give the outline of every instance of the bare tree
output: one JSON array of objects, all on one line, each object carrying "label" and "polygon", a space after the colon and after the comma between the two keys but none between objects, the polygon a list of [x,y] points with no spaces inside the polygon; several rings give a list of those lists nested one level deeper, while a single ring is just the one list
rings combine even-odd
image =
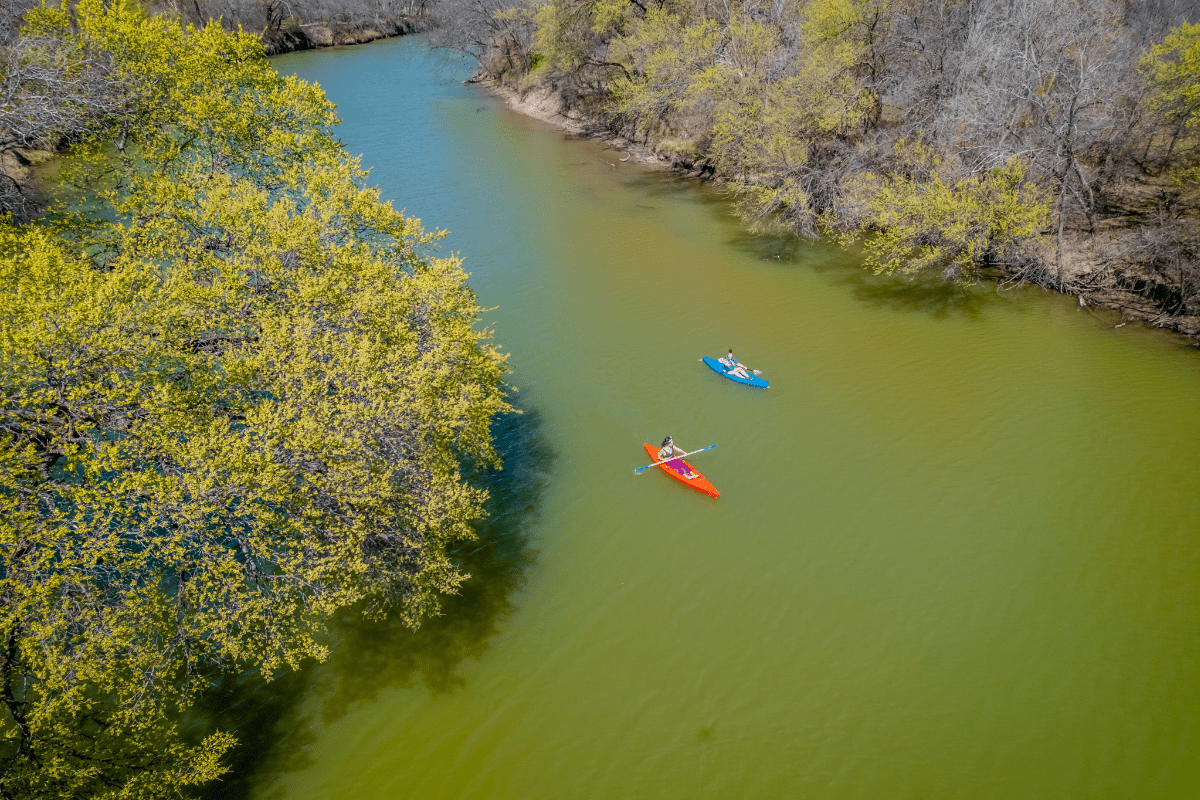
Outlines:
[{"label": "bare tree", "polygon": [[110,60],[106,54],[79,50],[65,46],[54,38],[43,36],[23,36],[18,32],[13,6],[3,6],[5,41],[0,46],[0,159],[0,210],[21,218],[30,210],[21,167],[25,160],[21,150],[54,149],[99,123],[121,106],[122,100],[110,70]]},{"label": "bare tree", "polygon": [[887,72],[882,76],[881,89],[886,92],[887,105],[904,114],[904,124],[900,134],[909,137],[937,133],[939,124],[947,117],[949,104],[962,86],[962,75],[969,37],[980,16],[978,0],[954,3],[943,0],[913,0],[907,3],[892,5],[892,35],[888,55]]},{"label": "bare tree", "polygon": [[431,9],[430,16],[434,26],[427,37],[433,46],[462,53],[475,59],[481,70],[494,79],[506,68],[524,72],[532,68],[532,46],[534,31],[532,8],[500,0],[439,0]]},{"label": "bare tree", "polygon": [[1054,194],[1059,265],[1062,257],[1064,226],[1070,213],[1082,213],[1094,232],[1097,183],[1114,152],[1122,148],[1137,118],[1134,94],[1136,53],[1130,36],[1120,23],[1120,9],[1110,2],[1083,2],[1079,0],[1013,0],[978,16],[966,44],[958,85],[940,135],[957,144],[965,160],[976,169],[987,169],[1015,156],[1030,161],[1034,178],[1047,185]]},{"label": "bare tree", "polygon": [[1160,40],[1172,28],[1183,22],[1196,23],[1200,18],[1200,4],[1194,0],[1124,0],[1124,20],[1139,43],[1144,43]]},{"label": "bare tree", "polygon": [[165,8],[186,21],[198,24],[217,21],[229,30],[239,26],[250,32],[278,31],[308,24],[363,26],[368,25],[385,26],[406,17],[420,16],[431,0],[165,0]]},{"label": "bare tree", "polygon": [[1108,295],[1114,292],[1134,300],[1133,309],[1157,324],[1175,324],[1182,316],[1200,317],[1200,232],[1193,220],[1173,218],[1161,206],[1156,217],[1145,220],[1140,225],[1098,241],[1097,260],[1101,268],[1081,289]]}]

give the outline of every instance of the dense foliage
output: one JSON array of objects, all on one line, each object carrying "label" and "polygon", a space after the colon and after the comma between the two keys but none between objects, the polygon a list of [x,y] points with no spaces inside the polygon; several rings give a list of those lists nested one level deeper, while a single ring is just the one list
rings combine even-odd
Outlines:
[{"label": "dense foliage", "polygon": [[722,4],[698,0],[547,0],[543,2],[438,0],[433,12],[458,38],[445,43],[472,52],[485,72],[524,91],[535,85],[553,89],[571,107],[692,167],[728,181],[746,220],[814,237],[824,231],[865,238],[877,270],[927,269],[969,282],[990,266],[1009,275],[1082,291],[1135,287],[1174,297],[1172,314],[1200,318],[1200,285],[1178,275],[1198,271],[1197,110],[1197,26],[1188,22],[1195,8],[1181,0],[1122,3],[1115,0],[739,0]]},{"label": "dense foliage", "polygon": [[1143,57],[1140,65],[1154,91],[1149,100],[1148,107],[1166,126],[1169,139],[1166,149],[1166,157],[1171,159],[1179,149],[1181,165],[1174,173],[1177,180],[1195,185],[1200,184],[1200,24],[1185,23],[1167,35],[1161,43],[1151,48]]},{"label": "dense foliage", "polygon": [[429,257],[430,235],[362,185],[366,174],[333,138],[334,110],[318,88],[273,72],[256,37],[147,17],[131,3],[83,0],[72,13],[40,8],[29,15],[27,36],[77,64],[102,64],[109,104],[75,128],[77,143],[62,178],[74,190],[41,225],[0,224],[0,698],[0,797],[166,797],[219,775],[233,737],[219,731],[193,742],[180,732],[180,713],[223,671],[274,673],[326,655],[325,626],[332,613],[351,604],[416,625],[465,579],[448,553],[454,543],[471,537],[485,496],[462,477],[465,466],[495,463],[488,423],[502,409],[503,358],[477,326],[479,311],[457,260]]},{"label": "dense foliage", "polygon": [[157,0],[149,5],[151,12],[187,23],[200,24],[213,21],[231,30],[240,27],[251,33],[285,30],[304,24],[347,25],[376,25],[382,27],[403,17],[420,16],[430,0]]}]

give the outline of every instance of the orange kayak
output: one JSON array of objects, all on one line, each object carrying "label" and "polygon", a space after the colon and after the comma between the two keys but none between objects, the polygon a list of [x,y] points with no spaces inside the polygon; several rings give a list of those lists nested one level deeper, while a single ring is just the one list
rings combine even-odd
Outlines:
[{"label": "orange kayak", "polygon": [[[687,462],[679,457],[658,465],[663,471],[676,480],[696,490],[715,498],[719,496],[719,491],[705,478]],[[658,460],[658,448],[650,444],[643,444],[652,463]],[[685,476],[689,473],[696,476],[690,479]]]}]

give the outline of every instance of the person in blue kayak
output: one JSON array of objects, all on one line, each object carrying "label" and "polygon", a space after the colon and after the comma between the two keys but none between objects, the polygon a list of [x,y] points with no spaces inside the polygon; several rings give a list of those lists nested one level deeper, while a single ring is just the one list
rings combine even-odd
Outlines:
[{"label": "person in blue kayak", "polygon": [[674,445],[672,437],[668,435],[663,441],[660,449],[658,453],[658,460],[672,459],[663,465],[667,467],[689,479],[699,477],[699,474],[694,472],[685,462],[678,458],[672,458],[673,456],[686,454],[686,452]]},{"label": "person in blue kayak", "polygon": [[748,368],[739,362],[734,355],[732,348],[730,348],[726,357],[718,359],[721,363],[725,365],[727,374],[731,374],[741,378],[746,379],[750,377]]}]

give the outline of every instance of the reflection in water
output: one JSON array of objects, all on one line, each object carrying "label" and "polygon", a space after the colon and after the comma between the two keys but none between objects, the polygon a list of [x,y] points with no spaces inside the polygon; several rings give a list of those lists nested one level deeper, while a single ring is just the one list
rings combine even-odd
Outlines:
[{"label": "reflection in water", "polygon": [[960,318],[977,320],[986,306],[1004,298],[987,286],[964,287],[952,281],[935,276],[877,276],[861,269],[846,276],[846,283],[853,287],[854,296],[870,305],[902,311],[920,311],[937,319]]},{"label": "reflection in water", "polygon": [[[863,268],[857,257],[847,257],[858,252],[854,246],[836,250],[833,242],[813,242],[790,235],[754,233],[748,230],[737,230],[725,241],[728,246],[757,260],[801,267],[818,273],[836,272],[842,282],[851,288],[855,297],[870,306],[901,311],[919,311],[938,319],[954,318],[977,319],[985,307],[1005,297],[993,290],[996,284],[988,279],[980,286],[964,287],[939,275],[876,275]],[[708,204],[719,208],[715,199]]]},{"label": "reflection in water", "polygon": [[[731,250],[748,256],[756,261],[798,267],[818,273],[834,273],[838,281],[851,287],[854,296],[870,306],[894,310],[923,312],[937,319],[958,318],[977,320],[985,308],[1008,295],[996,292],[994,281],[986,280],[982,286],[964,287],[939,275],[880,276],[863,269],[859,249],[854,245],[844,248],[829,240],[815,241],[801,238],[786,232],[757,232],[742,226],[729,227],[723,243]],[[704,189],[698,193],[693,181],[650,174],[627,181],[628,185],[642,194],[666,203],[682,198],[694,201],[710,215],[714,226],[727,227],[731,212],[728,192]],[[637,208],[651,208],[640,204]]]},{"label": "reflection in water", "polygon": [[[731,248],[761,261],[773,261],[786,264],[804,263],[806,252],[816,246],[828,247],[825,245],[818,245],[790,235],[757,234],[745,229],[738,229],[726,238],[726,243]],[[818,268],[837,264],[823,261],[817,264]]]},{"label": "reflection in water", "polygon": [[269,761],[283,769],[294,770],[307,766],[300,749],[312,739],[301,733],[303,721],[297,707],[312,678],[311,669],[287,673],[266,684],[257,673],[223,678],[212,692],[197,704],[191,733],[195,741],[215,729],[233,732],[238,739],[238,744],[226,760],[232,770],[225,777],[202,788],[199,795],[204,798],[249,798],[251,788],[248,778],[255,765]]},{"label": "reflection in water", "polygon": [[[353,704],[374,700],[382,689],[407,687],[419,679],[432,694],[450,692],[464,682],[455,670],[464,659],[481,657],[500,624],[513,610],[512,597],[522,586],[536,555],[528,543],[527,532],[535,521],[540,498],[554,456],[542,431],[542,418],[535,409],[498,418],[492,428],[504,465],[503,470],[487,470],[474,477],[490,490],[486,519],[479,524],[479,538],[456,553],[463,570],[471,575],[458,595],[445,598],[442,615],[425,622],[418,631],[406,628],[395,618],[374,622],[364,619],[358,609],[346,609],[332,627],[333,641],[328,661],[265,683],[257,675],[224,680],[198,709],[206,731],[214,728],[233,731],[240,741],[231,758],[232,773],[203,792],[203,797],[238,800],[269,789],[261,781],[306,768],[312,763],[303,749],[314,740],[311,724],[316,713],[325,726],[344,716]],[[323,697],[319,710],[303,703],[305,697]]]}]

